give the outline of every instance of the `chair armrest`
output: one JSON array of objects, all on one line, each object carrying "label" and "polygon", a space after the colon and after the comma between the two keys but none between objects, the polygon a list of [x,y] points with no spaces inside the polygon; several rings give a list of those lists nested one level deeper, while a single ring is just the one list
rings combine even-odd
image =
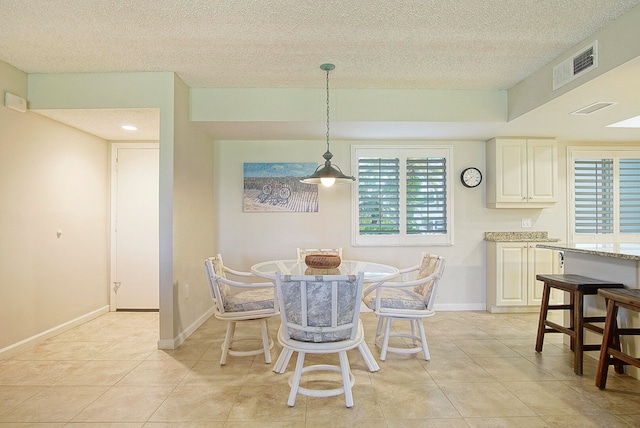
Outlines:
[{"label": "chair armrest", "polygon": [[379,283],[374,284],[365,290],[365,295],[371,292],[375,289],[382,287],[387,287],[391,288],[393,287],[397,288],[406,287],[414,287],[425,283],[433,280],[440,277],[440,272],[436,272],[424,278],[410,281],[393,282],[387,281],[383,281]]},{"label": "chair armrest", "polygon": [[375,291],[381,286],[386,283],[384,282],[386,281],[379,281],[381,282],[374,283],[366,287],[363,291],[363,297]]},{"label": "chair armrest", "polygon": [[249,272],[240,271],[224,266],[224,271],[231,274],[242,277],[257,277],[253,273]]},{"label": "chair armrest", "polygon": [[273,288],[276,286],[272,282],[252,283],[247,283],[235,281],[215,275],[214,274],[215,279],[221,282],[230,286],[241,288],[247,288],[251,289],[256,288]]},{"label": "chair armrest", "polygon": [[402,269],[399,270],[399,274],[401,275],[419,270],[420,266],[421,265],[416,265]]}]

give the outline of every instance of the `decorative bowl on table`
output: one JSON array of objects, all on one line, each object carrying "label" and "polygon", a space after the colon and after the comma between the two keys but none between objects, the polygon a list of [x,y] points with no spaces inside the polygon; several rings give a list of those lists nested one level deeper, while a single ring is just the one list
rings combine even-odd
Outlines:
[{"label": "decorative bowl on table", "polygon": [[338,254],[324,253],[319,253],[317,254],[310,254],[306,255],[305,259],[305,263],[309,268],[322,269],[333,269],[338,267],[341,263],[341,259]]}]

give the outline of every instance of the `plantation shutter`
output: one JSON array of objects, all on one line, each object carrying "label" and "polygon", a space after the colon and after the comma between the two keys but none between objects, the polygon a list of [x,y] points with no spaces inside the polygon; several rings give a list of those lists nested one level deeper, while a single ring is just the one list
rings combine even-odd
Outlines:
[{"label": "plantation shutter", "polygon": [[398,158],[358,158],[359,204],[359,230],[361,235],[398,235],[400,231],[400,164]]},{"label": "plantation shutter", "polygon": [[575,184],[575,233],[580,234],[606,234],[613,233],[614,210],[613,159],[576,159],[574,164]]},{"label": "plantation shutter", "polygon": [[621,234],[640,234],[640,159],[621,159],[619,165],[619,190],[620,204],[619,219],[620,223],[619,230]]},{"label": "plantation shutter", "polygon": [[406,174],[406,226],[408,235],[429,234],[447,234],[446,158],[408,158],[406,162],[407,167]]}]

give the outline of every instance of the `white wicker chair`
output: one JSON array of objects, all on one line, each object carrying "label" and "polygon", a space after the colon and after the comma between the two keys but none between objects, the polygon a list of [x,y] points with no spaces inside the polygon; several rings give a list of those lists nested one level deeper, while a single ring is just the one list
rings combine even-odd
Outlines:
[{"label": "white wicker chair", "polygon": [[[358,347],[364,340],[364,332],[359,316],[359,312],[364,274],[344,276],[335,275],[315,276],[282,276],[279,272],[276,276],[276,286],[282,322],[278,332],[278,340],[285,350],[298,353],[295,371],[289,380],[291,389],[288,401],[288,406],[294,406],[297,393],[314,397],[324,397],[344,394],[347,408],[353,406],[352,386],[355,382],[347,356],[347,351]],[[300,387],[301,374],[311,371],[331,371],[340,372],[342,376],[342,386],[334,389],[312,389]],[[340,365],[314,365],[303,367],[306,353],[319,354],[338,353]]]},{"label": "white wicker chair", "polygon": [[304,262],[306,254],[325,254],[323,253],[332,254],[337,254],[342,260],[342,247],[337,248],[318,249],[304,248],[297,248],[297,262]]},{"label": "white wicker chair", "polygon": [[[263,353],[267,364],[271,363],[270,349],[275,345],[268,335],[268,319],[279,314],[277,304],[274,298],[274,284],[270,282],[263,283],[239,282],[227,278],[227,273],[242,278],[255,277],[252,273],[233,270],[223,265],[221,254],[205,259],[205,267],[211,296],[215,302],[215,318],[228,322],[225,338],[222,345],[221,366],[226,364],[227,355],[238,356],[245,356],[258,355]],[[258,349],[241,351],[232,349],[234,341],[238,342],[242,340],[258,340],[253,338],[233,339],[237,322],[261,321],[261,347]],[[243,290],[237,293],[231,294],[229,290],[233,287]]]},{"label": "white wicker chair", "polygon": [[[439,282],[443,274],[445,266],[445,261],[443,257],[423,253],[421,263],[399,271],[405,279],[411,272],[418,272],[415,280],[396,282],[382,282],[371,285],[364,292],[363,301],[367,307],[374,311],[378,319],[375,344],[381,348],[380,360],[385,361],[388,351],[406,354],[423,352],[426,360],[430,360],[429,352],[422,319],[433,316],[435,312],[433,308]],[[410,322],[411,333],[391,332],[391,325],[393,320],[404,320]],[[389,346],[389,337],[398,337],[411,339],[413,346],[408,345],[403,347]]]}]

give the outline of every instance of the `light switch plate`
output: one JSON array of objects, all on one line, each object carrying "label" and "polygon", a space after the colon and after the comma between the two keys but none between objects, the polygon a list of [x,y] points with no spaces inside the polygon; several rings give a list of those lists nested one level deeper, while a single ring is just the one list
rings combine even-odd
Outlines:
[{"label": "light switch plate", "polygon": [[532,223],[531,218],[522,218],[521,225],[522,228],[530,228],[532,227]]}]

